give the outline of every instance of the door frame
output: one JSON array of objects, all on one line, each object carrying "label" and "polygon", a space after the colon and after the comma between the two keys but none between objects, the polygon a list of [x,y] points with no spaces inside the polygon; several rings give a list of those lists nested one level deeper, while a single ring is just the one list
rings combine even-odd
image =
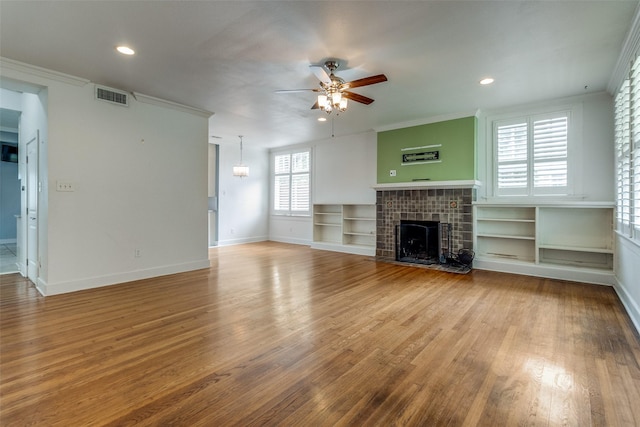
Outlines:
[{"label": "door frame", "polygon": [[[25,276],[29,278],[36,286],[39,275],[40,265],[39,256],[39,243],[40,213],[39,208],[41,185],[40,187],[39,147],[40,143],[39,130],[36,130],[35,135],[28,138],[25,144],[25,169],[24,174],[26,185],[25,205],[23,210],[25,214],[25,237],[24,241],[25,245],[23,252],[24,256]],[[35,205],[35,229],[31,229],[31,215],[34,215],[31,204],[32,200]],[[35,159],[29,159],[29,150],[31,144],[35,144]],[[35,260],[29,261],[29,255],[33,250],[35,254]],[[34,174],[32,175],[30,168],[33,168]],[[35,191],[35,194],[30,194]]]}]

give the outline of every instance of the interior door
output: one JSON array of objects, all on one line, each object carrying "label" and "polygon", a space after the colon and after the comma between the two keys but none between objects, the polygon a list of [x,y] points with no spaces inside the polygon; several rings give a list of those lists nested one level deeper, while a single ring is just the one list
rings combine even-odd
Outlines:
[{"label": "interior door", "polygon": [[38,203],[39,185],[38,158],[39,134],[37,131],[35,136],[27,142],[27,159],[26,157],[27,167],[26,177],[27,179],[27,206],[26,210],[27,214],[27,246],[26,250],[27,260],[27,277],[35,284],[39,275],[38,246]]}]

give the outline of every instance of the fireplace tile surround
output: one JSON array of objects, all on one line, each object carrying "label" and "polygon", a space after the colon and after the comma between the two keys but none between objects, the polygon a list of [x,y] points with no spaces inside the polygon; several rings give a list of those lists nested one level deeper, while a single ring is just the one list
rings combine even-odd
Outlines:
[{"label": "fireplace tile surround", "polygon": [[[430,221],[435,221],[452,224],[451,251],[456,254],[460,248],[473,249],[473,235],[472,204],[476,196],[476,188],[430,188],[426,189],[383,189],[376,189],[376,258],[386,261],[395,261],[395,229],[401,220]],[[443,249],[446,242],[446,236],[443,236]]]}]

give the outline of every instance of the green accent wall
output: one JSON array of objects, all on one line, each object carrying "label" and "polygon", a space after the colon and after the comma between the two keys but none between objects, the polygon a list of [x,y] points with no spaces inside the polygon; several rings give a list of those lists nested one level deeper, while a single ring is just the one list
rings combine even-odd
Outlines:
[{"label": "green accent wall", "polygon": [[[469,180],[476,179],[476,148],[477,120],[474,116],[377,133],[377,184],[389,183],[408,182],[419,180],[441,181],[458,180]],[[439,161],[419,164],[409,162],[402,164],[403,154],[410,154],[433,151],[439,151]],[[396,176],[390,176],[390,170],[396,170]],[[438,147],[418,148],[415,147],[442,145]]]}]

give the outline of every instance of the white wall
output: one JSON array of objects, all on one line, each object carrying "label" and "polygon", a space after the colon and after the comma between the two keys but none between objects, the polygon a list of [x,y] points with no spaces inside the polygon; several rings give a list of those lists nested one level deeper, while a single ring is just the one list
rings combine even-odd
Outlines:
[{"label": "white wall", "polygon": [[314,148],[313,204],[375,204],[376,198],[376,191],[371,187],[376,184],[377,176],[377,134],[373,131],[365,133],[342,137],[331,138],[317,143]]},{"label": "white wall", "polygon": [[616,276],[616,284],[615,288],[627,311],[635,325],[636,329],[640,332],[640,246],[626,238],[616,234],[615,248],[616,258],[615,272]]},{"label": "white wall", "polygon": [[219,151],[219,210],[218,233],[218,245],[222,246],[252,242],[268,240],[269,182],[269,157],[268,150],[253,148],[249,138],[245,138],[243,146],[243,163],[249,166],[250,172],[248,177],[236,177],[232,175],[234,165],[240,162],[240,142],[234,143],[221,143]]},{"label": "white wall", "polygon": [[[375,204],[376,194],[372,187],[376,183],[377,137],[374,131],[359,134],[339,137],[318,141],[312,145],[312,204]],[[312,243],[313,235],[313,227],[311,217],[293,217],[270,215],[269,226],[269,240],[308,245]]]},{"label": "white wall", "polygon": [[[40,233],[41,265],[38,288],[46,295],[112,284],[137,279],[208,267],[207,238],[207,166],[208,122],[206,116],[164,106],[138,102],[131,95],[129,108],[96,101],[93,94],[94,84],[48,76],[46,72],[31,73],[25,65],[17,67],[10,63],[2,67],[3,77],[47,87],[39,94],[40,105],[46,105],[48,127],[34,122],[33,126],[41,128],[42,142],[40,156],[43,163],[41,174]],[[75,192],[56,192],[56,181],[70,181],[75,187]],[[134,257],[136,248],[140,250],[140,257]]]}]

